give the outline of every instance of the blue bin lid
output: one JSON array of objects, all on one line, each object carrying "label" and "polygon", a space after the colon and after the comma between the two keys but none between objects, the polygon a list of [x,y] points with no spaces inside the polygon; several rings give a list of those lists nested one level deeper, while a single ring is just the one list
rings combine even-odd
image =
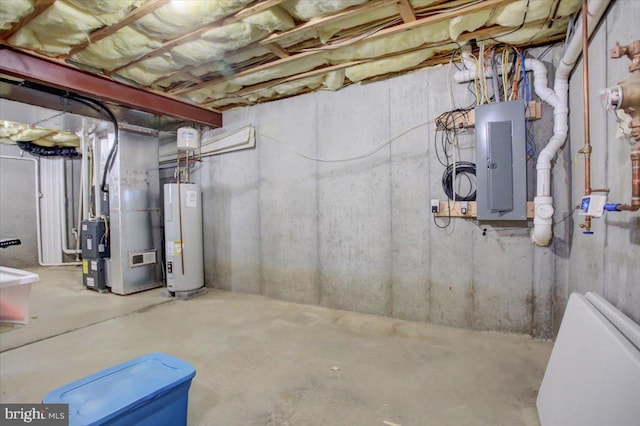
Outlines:
[{"label": "blue bin lid", "polygon": [[151,353],[111,367],[56,389],[47,394],[43,399],[43,403],[53,403],[69,404],[69,415],[70,425],[91,425],[97,422],[104,422],[146,401],[153,399],[158,395],[191,379],[195,376],[195,369],[189,363],[169,355],[160,353]]}]

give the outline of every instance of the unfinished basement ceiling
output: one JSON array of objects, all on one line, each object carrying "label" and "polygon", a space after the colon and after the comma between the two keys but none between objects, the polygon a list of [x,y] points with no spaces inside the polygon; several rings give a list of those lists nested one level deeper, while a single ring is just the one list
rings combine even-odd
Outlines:
[{"label": "unfinished basement ceiling", "polygon": [[5,45],[77,67],[155,93],[160,93],[213,110],[220,110],[263,102],[316,90],[337,90],[351,83],[381,78],[449,61],[451,52],[474,41],[490,44],[504,43],[520,46],[550,43],[564,38],[570,18],[580,8],[580,0],[263,0],[12,0],[0,2],[0,41]]},{"label": "unfinished basement ceiling", "polygon": [[31,125],[4,120],[0,120],[0,143],[5,144],[15,144],[19,142],[30,142],[36,145],[44,147],[62,146],[63,147],[79,147],[80,143],[80,139],[77,134],[70,132],[58,130],[40,126]]}]

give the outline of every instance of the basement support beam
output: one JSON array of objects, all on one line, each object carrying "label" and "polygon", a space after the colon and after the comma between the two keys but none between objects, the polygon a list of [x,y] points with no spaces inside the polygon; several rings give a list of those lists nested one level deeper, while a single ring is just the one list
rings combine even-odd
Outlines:
[{"label": "basement support beam", "polygon": [[105,101],[162,116],[169,116],[213,127],[222,127],[222,117],[219,113],[164,96],[139,89],[109,80],[99,76],[90,74],[56,63],[5,48],[0,48],[0,72],[15,77],[21,78],[28,81],[68,91],[100,100]]}]

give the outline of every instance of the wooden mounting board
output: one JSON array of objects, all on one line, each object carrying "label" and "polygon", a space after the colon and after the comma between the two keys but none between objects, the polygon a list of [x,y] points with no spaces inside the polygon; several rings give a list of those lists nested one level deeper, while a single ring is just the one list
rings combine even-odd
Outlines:
[{"label": "wooden mounting board", "polygon": [[[454,201],[448,201],[439,201],[439,211],[433,215],[439,217],[452,217],[473,218],[477,218],[477,203],[474,201],[466,202],[467,205],[467,210],[466,214],[462,214],[462,206],[465,202]],[[528,200],[527,205],[527,219],[533,219],[535,211],[534,202]],[[448,211],[451,206],[451,212]]]},{"label": "wooden mounting board", "polygon": [[[461,111],[452,113],[447,123],[436,122],[436,130],[446,130],[446,128],[452,129],[450,125],[455,125],[456,128],[469,128],[475,126],[475,110],[470,110],[468,111]],[[538,101],[530,101],[525,117],[530,120],[538,120],[542,118],[542,103]]]}]

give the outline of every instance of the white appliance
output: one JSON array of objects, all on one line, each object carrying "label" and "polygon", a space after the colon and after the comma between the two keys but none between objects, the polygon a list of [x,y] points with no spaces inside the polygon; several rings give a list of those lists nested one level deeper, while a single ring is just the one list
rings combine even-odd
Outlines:
[{"label": "white appliance", "polygon": [[195,129],[190,127],[182,127],[177,130],[177,149],[180,151],[193,151],[197,150],[200,146],[200,136],[199,132]]},{"label": "white appliance", "polygon": [[202,215],[202,202],[200,186],[194,183],[171,183],[164,185],[164,207],[166,278],[168,291],[177,293],[197,290],[204,287]]},{"label": "white appliance", "polygon": [[640,426],[640,326],[598,295],[594,293],[581,294],[573,293],[570,298],[542,383],[537,400],[538,413],[542,426],[614,426]]}]

